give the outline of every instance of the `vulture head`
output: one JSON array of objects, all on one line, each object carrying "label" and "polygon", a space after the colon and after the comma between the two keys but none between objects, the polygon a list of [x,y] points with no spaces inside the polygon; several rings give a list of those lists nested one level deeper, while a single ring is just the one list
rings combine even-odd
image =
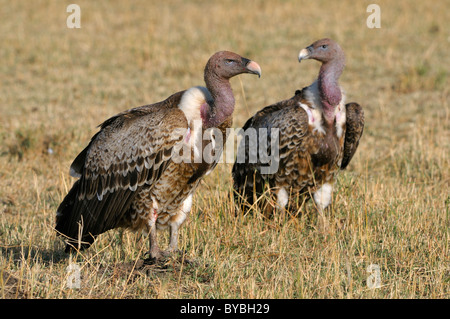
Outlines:
[{"label": "vulture head", "polygon": [[342,64],[344,61],[344,53],[340,46],[334,41],[328,38],[324,38],[314,42],[314,43],[307,47],[301,50],[298,57],[299,62],[306,59],[314,59],[323,63],[326,63],[335,60],[339,60]]},{"label": "vulture head", "polygon": [[333,123],[335,116],[335,107],[341,102],[342,96],[342,92],[338,84],[338,80],[345,66],[345,56],[341,47],[334,41],[328,38],[324,38],[313,43],[300,51],[298,58],[300,62],[305,59],[314,59],[322,63],[317,81],[318,81],[320,99],[324,114],[325,119],[327,123]]},{"label": "vulture head", "polygon": [[228,51],[220,51],[211,56],[208,62],[205,69],[205,74],[209,73],[213,73],[220,78],[228,79],[239,74],[246,73],[255,74],[261,77],[261,69],[259,65],[255,62],[241,56],[235,53]]}]

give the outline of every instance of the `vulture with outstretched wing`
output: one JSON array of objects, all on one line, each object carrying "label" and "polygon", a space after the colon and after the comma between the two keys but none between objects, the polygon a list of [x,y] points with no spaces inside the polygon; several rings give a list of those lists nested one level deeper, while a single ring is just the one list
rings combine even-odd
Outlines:
[{"label": "vulture with outstretched wing", "polygon": [[178,240],[178,228],[182,225],[191,209],[193,195],[201,179],[214,168],[223,148],[223,143],[215,146],[210,158],[203,158],[203,150],[207,144],[203,138],[208,129],[216,128],[225,135],[226,128],[231,126],[235,102],[229,79],[241,73],[261,74],[261,69],[257,63],[228,51],[216,52],[208,61],[204,71],[205,87],[194,87],[174,94],[162,102],[131,109],[114,116],[103,123],[99,132],[93,136],[89,144],[76,158],[70,168],[70,174],[78,178],[56,211],[56,232],[65,237],[67,242],[66,251],[72,248],[81,249],[89,247],[98,235],[114,228],[121,227],[143,231],[149,234],[150,248],[150,258],[159,258],[164,255],[157,243],[156,229],[170,228],[170,241],[167,253],[177,250]]}]

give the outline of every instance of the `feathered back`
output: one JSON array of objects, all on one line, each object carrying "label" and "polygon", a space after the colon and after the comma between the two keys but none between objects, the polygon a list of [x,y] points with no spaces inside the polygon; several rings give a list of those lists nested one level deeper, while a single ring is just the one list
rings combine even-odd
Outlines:
[{"label": "feathered back", "polygon": [[89,144],[76,158],[71,166],[71,172],[80,176],[66,197],[57,210],[56,230],[70,238],[78,238],[82,232],[81,240],[91,243],[96,235],[116,227],[134,199],[137,189],[153,183],[163,172],[170,158],[173,147],[183,139],[183,128],[185,133],[188,126],[182,111],[176,107],[180,99],[182,91],[163,102],[132,109],[119,114],[105,121],[101,126],[101,130],[94,136]]}]

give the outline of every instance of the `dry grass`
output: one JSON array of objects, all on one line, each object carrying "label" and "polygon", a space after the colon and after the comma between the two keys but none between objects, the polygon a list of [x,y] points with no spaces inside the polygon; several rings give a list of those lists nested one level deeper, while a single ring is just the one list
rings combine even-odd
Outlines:
[{"label": "dry grass", "polygon": [[[449,253],[449,188],[450,176],[449,73],[450,13],[448,1],[377,1],[381,8],[382,29],[366,28],[368,1],[311,1],[300,4],[296,1],[207,1],[150,3],[146,1],[108,2],[77,1],[82,11],[82,29],[66,29],[66,3],[58,1],[1,1],[0,6],[0,111],[0,298],[378,298],[448,298],[450,278]],[[103,235],[92,248],[81,255],[69,257],[62,252],[63,246],[52,230],[56,209],[73,181],[68,175],[69,164],[96,131],[96,126],[108,117],[128,108],[161,100],[174,92],[203,83],[202,71],[207,58],[217,50],[228,49],[255,60],[262,66],[263,76],[260,80],[246,75],[232,81],[236,97],[235,127],[240,127],[249,115],[264,106],[291,96],[295,90],[309,84],[317,74],[318,64],[314,62],[297,63],[297,52],[317,38],[330,36],[342,44],[347,54],[347,66],[341,79],[349,100],[360,102],[365,108],[366,128],[358,151],[349,168],[339,176],[330,215],[331,227],[326,235],[317,231],[314,210],[308,205],[300,217],[279,216],[267,220],[259,214],[235,217],[230,196],[230,165],[221,165],[205,179],[197,193],[191,216],[181,232],[180,244],[197,264],[188,266],[171,259],[165,268],[141,267],[136,263],[146,249],[147,242],[135,234],[115,231]],[[66,288],[67,267],[72,261],[81,266],[81,289]],[[369,289],[367,283],[369,264],[380,265],[381,288]]]}]

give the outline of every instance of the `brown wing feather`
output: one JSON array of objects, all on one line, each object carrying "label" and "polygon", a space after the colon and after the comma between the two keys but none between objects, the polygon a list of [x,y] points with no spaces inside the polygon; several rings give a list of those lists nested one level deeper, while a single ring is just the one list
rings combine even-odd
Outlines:
[{"label": "brown wing feather", "polygon": [[[187,129],[187,121],[182,111],[178,109],[158,109],[154,107],[148,107],[148,113],[131,116],[127,114],[118,118],[112,123],[102,129],[90,146],[86,156],[82,174],[82,188],[85,192],[79,192],[78,196],[80,200],[86,197],[90,199],[96,196],[101,200],[103,195],[107,192],[112,192],[120,188],[128,188],[133,191],[137,186],[141,186],[145,183],[152,184],[154,176],[153,171],[158,170],[161,164],[170,158],[172,146],[182,138],[182,130],[175,130],[175,128],[182,128]],[[147,176],[146,180],[141,178]]]},{"label": "brown wing feather", "polygon": [[170,161],[172,148],[181,140],[188,125],[183,112],[176,107],[182,92],[164,101],[153,105],[145,106],[129,110],[110,118],[101,125],[101,129],[92,139],[89,145],[77,156],[70,170],[81,176],[74,184],[66,197],[58,208],[56,230],[61,233],[71,238],[78,238],[80,221],[83,225],[82,240],[88,243],[92,243],[96,235],[116,227],[122,216],[128,209],[137,192],[142,187],[153,184],[165,169]]},{"label": "brown wing feather", "polygon": [[362,108],[359,104],[355,103],[347,103],[346,106],[346,129],[344,145],[343,157],[342,162],[340,168],[345,169],[354,155],[359,144],[360,139],[362,135],[364,127],[364,113]]},{"label": "brown wing feather", "polygon": [[[285,100],[270,106],[264,108],[253,116],[244,126],[244,130],[252,128],[256,129],[257,134],[259,134],[258,128],[267,128],[268,137],[267,142],[268,147],[267,154],[273,154],[270,148],[271,143],[270,128],[279,128],[279,160],[278,164],[279,168],[283,168],[300,148],[308,131],[308,117],[306,112],[299,104],[299,95],[288,100]],[[261,165],[267,165],[260,162],[254,163],[249,163],[250,155],[250,150],[249,143],[245,143],[245,149],[239,149],[239,152],[244,152],[243,162],[236,161],[232,170],[235,191],[246,198],[252,204],[253,192],[260,193],[263,191],[265,181],[271,182],[274,177],[274,174],[263,176],[260,171]],[[243,155],[238,152],[238,158]]]}]

